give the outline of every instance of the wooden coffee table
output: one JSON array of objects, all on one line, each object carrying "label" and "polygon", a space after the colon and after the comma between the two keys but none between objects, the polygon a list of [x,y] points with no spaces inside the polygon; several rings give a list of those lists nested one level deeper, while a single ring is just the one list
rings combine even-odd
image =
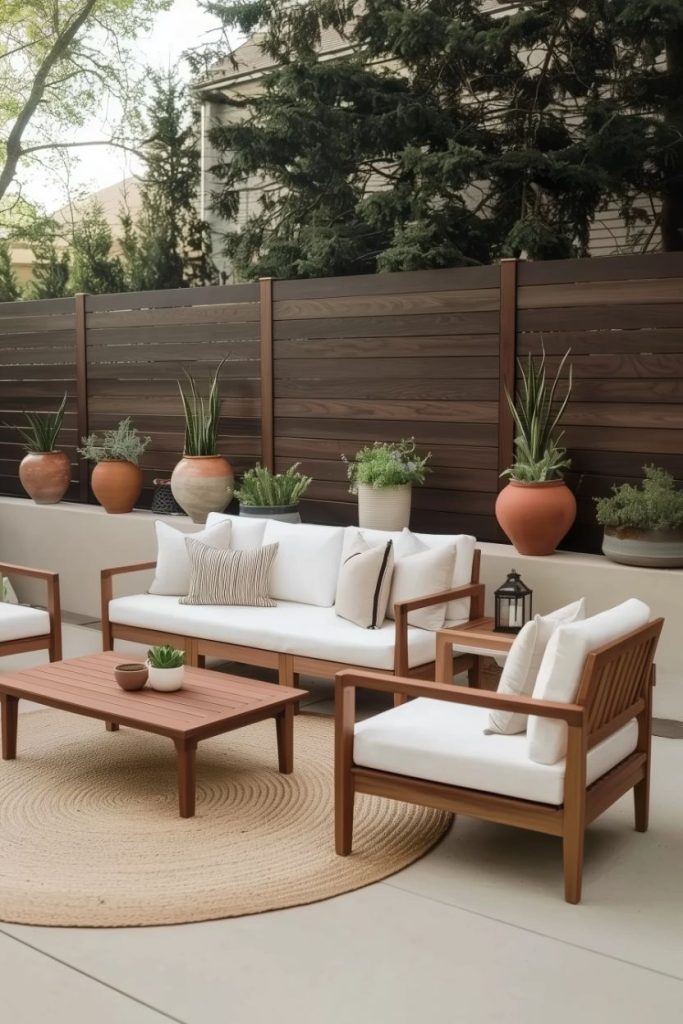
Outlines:
[{"label": "wooden coffee table", "polygon": [[183,689],[170,693],[156,692],[148,688],[135,692],[123,692],[113,678],[113,667],[124,660],[118,652],[104,653],[56,662],[19,672],[0,674],[0,702],[2,709],[2,759],[16,759],[19,698],[23,698],[51,707],[106,721],[108,730],[115,731],[121,725],[169,737],[176,746],[180,817],[194,816],[196,787],[195,756],[198,741],[270,718],[275,718],[279,771],[288,775],[293,769],[293,710],[307,691],[238,677],[204,669],[186,667]]}]

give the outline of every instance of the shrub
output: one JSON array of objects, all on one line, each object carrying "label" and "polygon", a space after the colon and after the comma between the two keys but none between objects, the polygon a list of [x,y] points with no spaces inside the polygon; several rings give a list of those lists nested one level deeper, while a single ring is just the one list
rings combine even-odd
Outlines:
[{"label": "shrub", "polygon": [[67,399],[66,392],[59,407],[55,412],[48,413],[24,412],[27,423],[25,426],[16,426],[17,430],[27,451],[33,453],[43,453],[55,451],[57,439],[62,429]]},{"label": "shrub", "polygon": [[258,464],[244,474],[240,488],[234,493],[241,505],[266,507],[296,505],[312,482],[311,478],[297,471],[300,463],[297,463],[288,468],[286,472],[274,474],[268,469]]},{"label": "shrub", "polygon": [[185,652],[168,645],[161,645],[150,648],[147,653],[149,664],[153,667],[161,669],[167,669],[176,668],[182,666],[185,660]]},{"label": "shrub", "polygon": [[77,450],[86,460],[97,463],[105,461],[126,461],[138,466],[140,457],[151,442],[151,436],[142,437],[137,430],[131,426],[131,418],[128,417],[118,423],[117,429],[105,431],[101,438],[95,433],[83,438],[82,447]]},{"label": "shrub", "polygon": [[599,524],[608,528],[628,527],[643,530],[674,530],[683,529],[683,489],[677,489],[673,476],[663,469],[651,465],[643,467],[645,478],[639,486],[624,484],[618,487],[612,486],[612,496],[594,499],[596,503],[596,517]]},{"label": "shrub", "polygon": [[365,484],[378,488],[394,487],[409,484],[422,484],[430,471],[426,464],[431,457],[431,452],[422,457],[418,457],[414,437],[394,443],[377,442],[358,451],[350,463],[343,454],[342,459],[348,466],[347,475],[351,483],[350,492],[356,494],[359,484]]}]

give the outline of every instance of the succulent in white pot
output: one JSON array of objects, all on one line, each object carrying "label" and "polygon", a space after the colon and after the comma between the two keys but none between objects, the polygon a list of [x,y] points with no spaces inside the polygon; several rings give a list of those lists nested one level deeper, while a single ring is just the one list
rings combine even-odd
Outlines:
[{"label": "succulent in white pot", "polygon": [[155,690],[165,692],[171,692],[181,688],[184,678],[185,654],[184,652],[169,645],[160,645],[149,649],[146,663],[148,668],[148,682],[150,687]]}]

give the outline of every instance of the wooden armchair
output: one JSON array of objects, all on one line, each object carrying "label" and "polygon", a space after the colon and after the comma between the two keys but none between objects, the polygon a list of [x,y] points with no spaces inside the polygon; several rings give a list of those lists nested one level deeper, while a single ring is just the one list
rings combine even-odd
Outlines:
[{"label": "wooden armchair", "polygon": [[45,581],[47,590],[47,611],[31,608],[21,605],[0,604],[0,656],[47,649],[50,661],[60,660],[62,656],[61,617],[59,579],[58,573],[4,563],[0,563],[0,575],[25,576]]},{"label": "wooden armchair", "polygon": [[[580,901],[585,828],[631,788],[634,792],[636,831],[645,832],[648,824],[651,729],[651,690],[654,683],[653,657],[664,620],[657,619],[586,656],[576,701],[571,704],[546,701],[362,671],[342,671],[336,677],[335,809],[336,852],[343,856],[352,853],[354,794],[358,792],[411,802],[562,837],[566,901],[574,904]],[[507,795],[487,787],[477,788],[383,770],[356,762],[358,740],[355,724],[355,693],[361,687],[413,698],[428,698],[463,707],[513,711],[566,722],[568,733],[566,761],[551,767],[559,795],[557,804]],[[401,746],[410,727],[409,716],[424,715],[426,701],[410,701],[360,725],[383,722],[390,729],[397,722],[401,727],[393,734],[394,754],[402,764],[410,761],[411,751],[406,743],[404,760]],[[470,738],[475,745],[481,741],[482,762],[494,748],[522,763],[526,752],[526,736],[484,736],[480,722]],[[617,752],[617,763],[604,761],[605,741],[635,729],[627,723],[637,720],[637,738],[626,756]],[[548,767],[531,762],[520,765],[528,780],[548,777]],[[488,779],[496,778],[503,791],[509,782],[502,765],[488,765]],[[588,754],[601,743],[599,755],[608,766],[592,781],[596,763]],[[447,749],[457,751],[458,735],[447,736]],[[422,739],[430,750],[429,729],[422,721]],[[447,718],[445,706],[438,717]],[[468,712],[456,712],[465,719]],[[557,771],[563,768],[563,782]]]}]

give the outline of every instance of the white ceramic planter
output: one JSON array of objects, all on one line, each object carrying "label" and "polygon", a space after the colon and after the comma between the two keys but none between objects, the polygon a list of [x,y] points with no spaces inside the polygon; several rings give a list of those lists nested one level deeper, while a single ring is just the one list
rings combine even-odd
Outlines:
[{"label": "white ceramic planter", "polygon": [[151,688],[157,691],[164,692],[170,692],[181,689],[184,677],[184,665],[172,668],[161,668],[153,666],[147,660],[148,674],[148,683]]},{"label": "white ceramic planter", "polygon": [[392,487],[378,488],[365,484],[358,484],[359,527],[363,528],[374,529],[389,531],[397,531],[409,526],[411,507],[412,484],[408,484]]}]

